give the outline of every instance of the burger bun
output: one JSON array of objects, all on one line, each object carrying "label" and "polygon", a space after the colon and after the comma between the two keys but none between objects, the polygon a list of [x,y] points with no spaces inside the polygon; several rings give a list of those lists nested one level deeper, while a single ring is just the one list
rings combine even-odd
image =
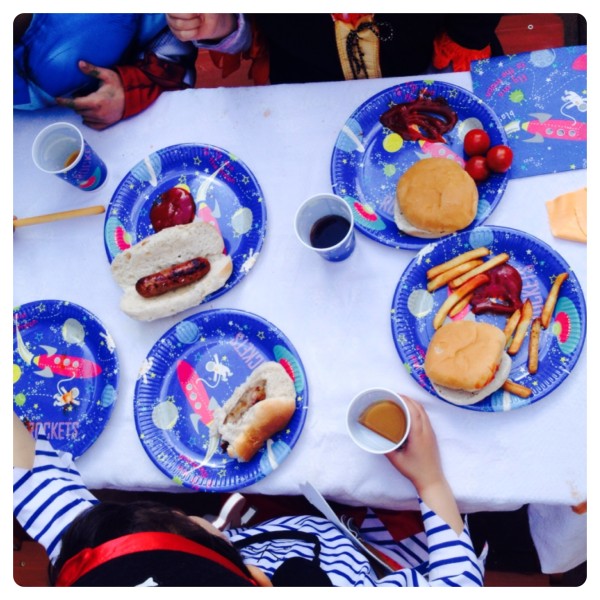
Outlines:
[{"label": "burger bun", "polygon": [[461,405],[472,405],[484,399],[501,387],[509,376],[512,365],[512,359],[505,350],[506,338],[503,331],[497,327],[488,323],[467,320],[447,322],[435,332],[428,346],[424,366],[425,372],[438,395],[454,404]]},{"label": "burger bun", "polygon": [[433,238],[448,235],[469,226],[476,218],[479,195],[474,179],[455,161],[448,158],[426,158],[418,161],[406,170],[398,181],[396,188],[396,203],[394,211],[394,219],[399,229],[405,233],[418,237]]}]

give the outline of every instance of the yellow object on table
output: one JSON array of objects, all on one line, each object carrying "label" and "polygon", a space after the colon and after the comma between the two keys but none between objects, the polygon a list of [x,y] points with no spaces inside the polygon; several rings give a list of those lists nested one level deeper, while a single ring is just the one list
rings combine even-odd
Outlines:
[{"label": "yellow object on table", "polygon": [[568,193],[559,196],[553,200],[546,202],[546,206],[552,233],[555,237],[583,243],[587,243],[587,188],[581,188],[581,189]]}]

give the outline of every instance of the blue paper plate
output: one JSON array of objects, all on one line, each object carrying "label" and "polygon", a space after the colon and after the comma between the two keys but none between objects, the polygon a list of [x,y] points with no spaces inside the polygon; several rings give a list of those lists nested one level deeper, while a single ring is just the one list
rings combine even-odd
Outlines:
[{"label": "blue paper plate", "polygon": [[71,453],[75,459],[80,456],[94,443],[107,423],[116,400],[119,369],[115,345],[110,335],[94,315],[82,307],[67,301],[42,300],[15,307],[13,311],[13,409],[35,436],[41,424],[55,449]]},{"label": "blue paper plate", "polygon": [[[261,317],[238,310],[207,310],[183,320],[166,332],[155,344],[145,359],[135,391],[134,409],[136,425],[142,445],[155,465],[176,483],[195,490],[210,491],[232,491],[249,485],[263,478],[279,465],[290,452],[299,437],[305,421],[308,404],[308,393],[306,377],[300,358],[291,343],[279,329]],[[294,380],[297,402],[297,408],[288,426],[270,439],[250,461],[243,463],[231,458],[210,438],[208,426],[212,420],[212,410],[226,401],[237,386],[244,382],[254,369],[266,361],[279,361]]]},{"label": "blue paper plate", "polygon": [[[492,145],[507,144],[507,137],[497,116],[481,99],[463,88],[438,81],[422,80],[402,84],[386,89],[367,100],[354,111],[343,127],[336,140],[331,161],[331,180],[334,193],[344,198],[353,209],[357,229],[370,238],[388,246],[404,249],[420,249],[432,240],[409,236],[399,231],[394,219],[397,182],[401,175],[418,160],[431,157],[448,157],[464,162],[463,140],[466,133],[473,128],[484,128],[490,136]],[[443,96],[458,116],[457,124],[445,137],[447,144],[428,142],[406,141],[380,124],[379,119],[391,106],[416,99],[421,91],[426,91],[434,97]],[[476,219],[466,230],[479,226],[489,217],[504,193],[508,180],[508,174],[493,174],[485,182],[478,184],[479,201]]]},{"label": "blue paper plate", "polygon": [[232,257],[234,271],[225,285],[205,298],[203,302],[208,302],[220,296],[237,284],[250,270],[258,258],[264,239],[266,228],[266,207],[260,186],[249,168],[236,157],[222,149],[210,145],[180,144],[161,149],[140,161],[123,179],[117,187],[109,204],[105,218],[104,235],[105,249],[110,262],[121,252],[155,232],[150,219],[150,209],[161,194],[179,184],[187,184],[196,203],[196,220],[204,220],[216,225],[224,239],[226,252]]},{"label": "blue paper plate", "polygon": [[[586,334],[586,304],[580,284],[575,274],[563,258],[544,242],[529,234],[509,228],[484,226],[446,238],[423,250],[409,263],[396,288],[392,305],[391,321],[393,338],[400,357],[413,378],[429,393],[437,395],[423,368],[425,354],[434,331],[433,317],[448,294],[446,286],[430,294],[426,288],[426,273],[428,269],[476,247],[487,246],[494,255],[505,251],[510,255],[509,264],[518,270],[523,280],[522,301],[529,297],[534,307],[534,315],[538,317],[555,277],[562,272],[569,272],[569,277],[561,287],[560,295],[550,325],[540,334],[539,371],[531,376],[527,369],[528,335],[519,351],[513,358],[510,379],[532,389],[531,397],[525,399],[500,390],[476,404],[460,407],[478,411],[493,412],[507,411],[532,404],[549,394],[561,384],[573,369],[582,351]],[[476,317],[468,310],[456,317],[488,322],[504,329],[506,316],[483,314]]]}]

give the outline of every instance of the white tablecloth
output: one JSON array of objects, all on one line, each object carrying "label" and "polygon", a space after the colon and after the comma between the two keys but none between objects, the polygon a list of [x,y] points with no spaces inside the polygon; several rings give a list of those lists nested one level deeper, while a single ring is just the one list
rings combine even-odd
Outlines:
[{"label": "white tablecloth", "polygon": [[[245,491],[269,494],[296,494],[300,483],[308,479],[328,498],[348,503],[394,508],[415,508],[414,488],[381,457],[368,455],[353,445],[345,430],[345,410],[350,399],[363,388],[380,385],[410,394],[425,405],[437,433],[446,473],[463,512],[514,509],[526,503],[569,506],[586,500],[586,350],[570,375],[553,393],[533,405],[505,413],[483,413],[454,407],[426,393],[407,373],[397,354],[391,334],[390,311],[395,286],[414,253],[384,246],[359,233],[355,253],[344,263],[328,263],[300,245],[293,232],[293,216],[298,205],[311,194],[331,191],[329,168],[334,142],[347,117],[368,97],[404,79],[395,79],[230,89],[193,90],[164,94],[147,111],[100,133],[84,128],[85,136],[108,164],[109,180],[99,191],[84,193],[36,169],[31,158],[31,143],[42,126],[60,119],[78,123],[78,117],[64,108],[14,116],[14,213],[22,217],[109,202],[116,185],[136,163],[153,151],[174,144],[189,142],[216,145],[238,156],[254,173],[262,188],[267,208],[267,235],[254,269],[240,283],[218,299],[184,314],[212,308],[237,308],[256,313],[281,328],[302,357],[309,381],[309,409],[305,427],[292,453],[277,470]],[[121,368],[118,398],[110,421],[96,442],[78,461],[84,478],[90,487],[181,491],[153,464],[139,442],[134,422],[133,392],[139,367],[156,340],[185,314],[145,324],[132,320],[119,310],[120,290],[112,280],[103,245],[103,217],[99,216],[18,229],[14,236],[14,304],[53,298],[73,301],[95,313],[115,339]],[[544,202],[586,185],[585,170],[511,180],[505,194],[487,223],[525,230],[552,245],[566,259],[586,291],[586,246],[552,238]],[[468,73],[438,75],[438,79],[471,88]]]}]

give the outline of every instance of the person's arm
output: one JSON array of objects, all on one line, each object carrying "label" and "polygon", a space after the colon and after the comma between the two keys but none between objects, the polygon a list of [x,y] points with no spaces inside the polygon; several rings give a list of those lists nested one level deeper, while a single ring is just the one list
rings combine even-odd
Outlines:
[{"label": "person's arm", "polygon": [[[427,574],[423,577],[427,585],[439,587],[452,586],[483,586],[483,579],[485,551],[481,558],[476,556],[468,530],[459,511],[454,495],[443,472],[436,437],[426,412],[420,404],[409,398],[404,397],[409,408],[411,419],[411,428],[407,442],[404,448],[386,455],[392,464],[413,483],[419,496],[419,501],[428,548]],[[415,576],[418,581],[421,574]]]},{"label": "person's arm", "polygon": [[99,502],[87,489],[72,459],[71,455],[55,451],[42,429],[38,431],[35,440],[13,411],[13,514],[28,535],[43,546],[47,551],[50,561],[54,561],[58,555],[63,533],[77,515]]},{"label": "person's arm", "polygon": [[400,450],[385,454],[393,466],[413,483],[421,500],[453,529],[458,535],[463,531],[464,523],[452,491],[443,472],[436,437],[425,409],[418,403],[410,398],[403,396],[409,408],[411,419],[411,428],[407,442]]},{"label": "person's arm", "polygon": [[35,455],[35,440],[18,416],[13,412],[13,467],[21,468],[29,470],[32,469]]},{"label": "person's arm", "polygon": [[73,98],[56,98],[57,104],[70,108],[81,115],[84,124],[94,129],[102,130],[122,120],[138,114],[147,108],[165,91],[182,90],[193,86],[195,79],[195,68],[194,64],[197,51],[193,44],[180,42],[167,27],[152,39],[133,64],[118,64],[111,68],[102,68],[82,60],[77,64],[83,73],[98,80],[99,86],[95,91],[87,95]]},{"label": "person's arm", "polygon": [[433,67],[441,70],[451,67],[453,71],[469,71],[471,62],[475,60],[483,60],[502,53],[502,49],[495,32],[502,15],[489,13],[479,14],[460,13],[456,14],[446,15],[444,21],[444,30],[435,38],[434,45]]}]

